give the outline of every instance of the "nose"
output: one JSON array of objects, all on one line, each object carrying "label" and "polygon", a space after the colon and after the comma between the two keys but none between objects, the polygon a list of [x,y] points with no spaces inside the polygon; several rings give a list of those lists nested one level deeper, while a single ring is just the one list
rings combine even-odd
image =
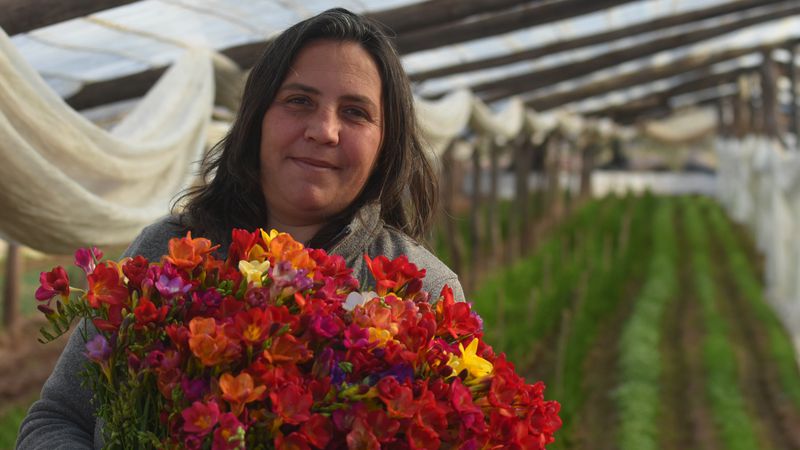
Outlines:
[{"label": "nose", "polygon": [[327,145],[337,145],[339,140],[340,122],[335,109],[331,108],[320,108],[310,115],[306,128],[305,134],[305,138],[320,144]]}]

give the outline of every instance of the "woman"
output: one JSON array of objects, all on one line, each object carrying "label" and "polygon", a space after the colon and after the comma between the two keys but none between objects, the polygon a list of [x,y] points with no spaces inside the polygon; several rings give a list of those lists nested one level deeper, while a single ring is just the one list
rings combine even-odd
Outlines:
[{"label": "woman", "polygon": [[[376,24],[342,9],[331,10],[294,25],[272,42],[253,69],[247,81],[240,110],[228,136],[206,157],[204,175],[208,183],[187,193],[184,212],[147,227],[126,251],[126,255],[141,254],[152,261],[167,253],[168,240],[192,230],[194,236],[204,235],[226,246],[232,228],[273,228],[290,233],[298,240],[343,256],[363,286],[372,283],[362,255],[396,257],[402,254],[427,271],[423,287],[435,298],[446,283],[460,300],[464,296],[456,275],[418,243],[430,226],[436,191],[435,177],[418,138],[408,80],[395,50]],[[42,392],[42,398],[33,405],[21,427],[17,445],[18,449],[51,448],[98,448],[102,445],[101,424],[95,423],[90,393],[81,386],[78,374],[84,363],[85,342],[80,330],[74,333]]]}]

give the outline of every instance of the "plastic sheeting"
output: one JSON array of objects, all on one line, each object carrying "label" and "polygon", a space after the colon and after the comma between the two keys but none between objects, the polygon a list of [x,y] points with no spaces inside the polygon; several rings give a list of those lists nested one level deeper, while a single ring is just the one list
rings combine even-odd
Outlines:
[{"label": "plastic sheeting", "polygon": [[0,232],[13,240],[34,248],[51,252],[71,252],[78,246],[90,244],[105,245],[130,241],[142,227],[166,213],[171,197],[191,181],[193,163],[202,156],[214,98],[214,74],[211,54],[203,50],[192,50],[171,67],[147,95],[125,119],[109,132],[91,123],[69,107],[19,55],[7,36],[0,31],[0,154],[3,162],[0,166],[0,210]]},{"label": "plastic sheeting", "polygon": [[765,256],[765,273],[768,298],[791,335],[798,355],[800,355],[800,241],[796,237],[800,232],[800,154],[785,152],[779,143],[763,138],[749,137],[741,141],[729,140],[718,140],[716,145],[719,158],[718,197],[733,219],[750,227],[754,232],[758,248]]}]

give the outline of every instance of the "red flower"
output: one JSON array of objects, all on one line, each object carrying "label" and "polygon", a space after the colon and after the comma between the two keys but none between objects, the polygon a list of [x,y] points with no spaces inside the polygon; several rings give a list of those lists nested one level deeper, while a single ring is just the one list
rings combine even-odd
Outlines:
[{"label": "red flower", "polygon": [[423,278],[426,272],[425,269],[418,269],[414,264],[409,262],[406,255],[402,255],[390,261],[387,257],[381,255],[371,259],[365,253],[364,257],[371,272],[377,283],[376,288],[378,294],[383,296],[390,292],[400,293],[402,290],[404,294],[409,295],[416,293],[421,289],[421,283],[408,284],[410,281]]},{"label": "red flower", "polygon": [[87,300],[92,308],[99,308],[101,304],[116,305],[121,305],[127,302],[128,296],[128,289],[121,282],[119,272],[116,266],[109,262],[105,262],[97,265],[94,271],[87,276],[88,284]]},{"label": "red flower", "polygon": [[275,440],[275,448],[278,450],[311,450],[311,448],[303,435],[297,432],[293,432],[286,436],[278,435]]},{"label": "red flower", "polygon": [[40,284],[35,293],[35,298],[40,301],[45,301],[49,302],[54,296],[59,295],[66,300],[69,296],[70,288],[70,283],[68,275],[63,267],[59,266],[53,268],[50,272],[41,272],[39,279]]},{"label": "red flower", "polygon": [[233,331],[236,337],[241,340],[246,344],[252,346],[258,346],[269,337],[269,329],[272,324],[269,316],[261,308],[252,308],[246,311],[241,311],[235,314]]},{"label": "red flower", "polygon": [[269,395],[274,411],[283,422],[291,424],[298,424],[306,421],[310,419],[310,409],[313,402],[311,394],[296,384],[288,384],[280,388],[271,391]]},{"label": "red flower", "polygon": [[378,450],[381,448],[380,443],[369,427],[362,418],[356,417],[353,423],[353,428],[347,435],[346,439],[348,448],[353,449]]},{"label": "red flower", "polygon": [[228,253],[228,261],[237,262],[240,260],[249,260],[248,255],[253,246],[258,242],[259,236],[259,232],[251,232],[241,229],[233,229],[231,235],[231,244]]},{"label": "red flower", "polygon": [[136,323],[135,328],[140,329],[151,323],[158,323],[164,320],[168,311],[168,307],[164,305],[158,308],[155,305],[148,297],[142,297],[139,301],[138,305],[134,310],[134,314]]},{"label": "red flower", "polygon": [[409,418],[413,416],[417,409],[413,398],[413,393],[410,387],[402,385],[393,377],[389,376],[381,379],[376,385],[379,398],[385,403],[390,417],[403,418]]},{"label": "red flower", "polygon": [[320,414],[313,414],[307,421],[302,424],[301,429],[301,433],[309,443],[319,448],[325,448],[331,439],[333,434],[333,425],[330,419]]},{"label": "red flower", "polygon": [[448,285],[442,289],[442,299],[436,304],[436,308],[438,319],[437,336],[443,336],[448,335],[454,338],[470,335],[476,335],[481,332],[482,324],[480,318],[473,312],[469,304],[464,302],[456,302],[453,297],[452,292]]},{"label": "red flower", "polygon": [[421,449],[437,449],[440,447],[441,443],[438,433],[431,428],[417,420],[414,420],[410,425],[407,432],[407,438],[409,446],[412,450]]},{"label": "red flower", "polygon": [[119,304],[111,304],[106,312],[107,318],[103,319],[98,317],[93,319],[93,323],[99,330],[111,333],[117,332],[123,320],[122,313],[123,305]]},{"label": "red flower", "polygon": [[147,273],[148,265],[148,260],[140,255],[139,255],[127,260],[122,266],[123,273],[128,279],[128,285],[135,288],[141,288],[141,285]]}]

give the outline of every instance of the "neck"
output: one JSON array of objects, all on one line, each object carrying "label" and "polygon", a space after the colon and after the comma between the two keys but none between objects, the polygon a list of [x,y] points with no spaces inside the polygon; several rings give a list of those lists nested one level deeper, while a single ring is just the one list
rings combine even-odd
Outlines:
[{"label": "neck", "polygon": [[294,224],[282,221],[279,219],[274,217],[270,217],[267,222],[267,230],[275,229],[280,232],[284,232],[289,234],[297,241],[306,245],[323,226],[323,224]]}]

